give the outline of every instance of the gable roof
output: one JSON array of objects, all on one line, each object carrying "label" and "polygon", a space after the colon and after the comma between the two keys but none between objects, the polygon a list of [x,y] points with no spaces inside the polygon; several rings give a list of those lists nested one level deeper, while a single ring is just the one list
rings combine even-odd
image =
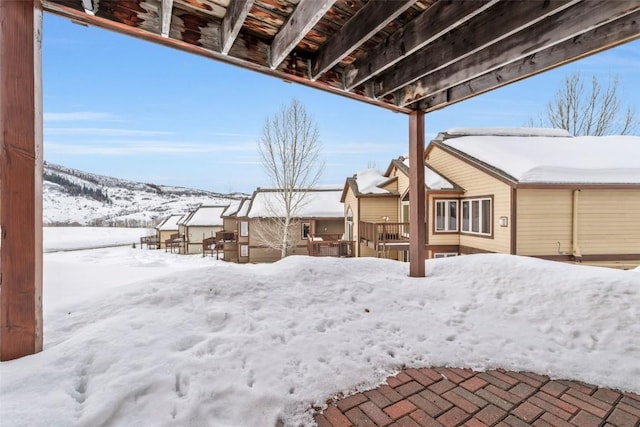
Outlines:
[{"label": "gable roof", "polygon": [[215,206],[201,206],[195,210],[185,219],[184,224],[186,226],[223,226],[223,221],[221,215],[228,206],[229,205],[217,205]]},{"label": "gable roof", "polygon": [[434,143],[454,150],[473,162],[480,163],[491,168],[507,178],[517,183],[540,184],[640,184],[640,136],[628,136],[574,137],[563,131],[552,129],[529,129],[515,128],[510,131],[504,128],[467,130],[456,129],[439,134]]},{"label": "gable roof", "polygon": [[[433,169],[432,167],[425,165],[425,172],[424,176],[425,186],[426,190],[446,190],[463,191],[462,188],[444,177]],[[400,171],[409,177],[409,159],[401,155],[398,159],[393,159],[386,173],[387,176],[390,173],[394,166]]]},{"label": "gable roof", "polygon": [[358,172],[351,177],[347,178],[340,199],[341,203],[345,200],[347,193],[350,187],[356,197],[363,197],[370,196],[372,197],[397,196],[399,193],[383,188],[388,183],[393,180],[375,168],[369,168]]},{"label": "gable roof", "polygon": [[172,215],[166,218],[159,224],[155,228],[159,231],[167,231],[178,230],[178,222],[185,214],[178,214],[176,215]]},{"label": "gable roof", "polygon": [[[336,187],[321,187],[305,190],[300,190],[293,193],[294,198],[304,198],[296,215],[299,218],[342,218],[344,214],[343,206],[340,200],[341,189]],[[258,188],[253,194],[245,214],[243,216],[251,218],[266,218],[278,216],[281,204],[278,194],[278,190],[272,189]]]},{"label": "gable roof", "polygon": [[242,209],[243,204],[245,204],[248,200],[248,198],[244,197],[242,199],[230,201],[232,202],[226,207],[221,216],[221,217],[226,218],[230,217],[237,216],[238,212]]}]

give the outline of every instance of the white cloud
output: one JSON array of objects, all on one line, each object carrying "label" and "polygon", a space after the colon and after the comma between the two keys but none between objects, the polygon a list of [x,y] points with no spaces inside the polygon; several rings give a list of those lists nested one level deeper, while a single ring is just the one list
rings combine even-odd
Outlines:
[{"label": "white cloud", "polygon": [[189,143],[158,141],[149,140],[145,141],[119,141],[102,141],[90,144],[74,143],[62,143],[51,141],[45,141],[44,147],[47,152],[52,153],[75,155],[97,155],[130,156],[156,154],[216,154],[239,152],[245,152],[250,149],[255,149],[254,145],[248,146],[245,144],[221,145],[202,143]]},{"label": "white cloud", "polygon": [[111,136],[115,137],[120,136],[151,136],[172,135],[176,132],[168,131],[142,130],[131,129],[109,128],[83,127],[46,127],[44,131],[46,135],[67,136],[77,136],[81,135],[86,136]]},{"label": "white cloud", "polygon": [[116,116],[110,113],[102,112],[60,112],[56,113],[52,112],[44,112],[43,117],[44,121],[51,122],[85,121],[95,121],[104,120],[111,121],[116,120]]}]

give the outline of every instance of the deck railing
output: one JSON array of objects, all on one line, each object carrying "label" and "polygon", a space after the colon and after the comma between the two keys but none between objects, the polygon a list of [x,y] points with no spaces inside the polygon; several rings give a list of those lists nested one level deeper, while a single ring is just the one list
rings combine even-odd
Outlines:
[{"label": "deck railing", "polygon": [[377,248],[379,244],[408,242],[409,238],[409,222],[397,223],[387,222],[381,223],[361,222],[359,224],[359,233],[360,241],[368,243],[372,243],[374,248]]},{"label": "deck railing", "polygon": [[155,248],[153,249],[158,249],[159,247],[159,238],[156,234],[152,235],[140,237],[140,248],[142,249],[144,244],[146,244],[148,249]]},{"label": "deck railing", "polygon": [[170,234],[170,238],[165,240],[165,253],[168,249],[173,253],[175,248],[178,253],[182,253],[182,249],[184,248],[184,243],[185,241],[184,236],[179,233]]},{"label": "deck railing", "polygon": [[317,235],[310,235],[307,239],[307,247],[309,256],[324,257],[351,257],[355,256],[355,241],[339,240],[342,235],[329,236],[325,235],[321,236]]}]

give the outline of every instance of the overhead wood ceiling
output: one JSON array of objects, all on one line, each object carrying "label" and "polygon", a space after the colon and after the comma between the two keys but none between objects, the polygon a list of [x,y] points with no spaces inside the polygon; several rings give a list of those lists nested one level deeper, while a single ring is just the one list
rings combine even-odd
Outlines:
[{"label": "overhead wood ceiling", "polygon": [[431,111],[594,53],[640,37],[640,0],[248,0],[42,0],[44,10],[79,22],[109,29],[244,67],[405,113],[415,110]]}]

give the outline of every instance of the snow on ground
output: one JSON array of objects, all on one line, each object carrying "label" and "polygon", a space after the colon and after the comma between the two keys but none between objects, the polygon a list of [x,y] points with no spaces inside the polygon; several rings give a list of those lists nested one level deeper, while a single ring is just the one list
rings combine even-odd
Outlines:
[{"label": "snow on ground", "polygon": [[155,229],[139,228],[122,228],[100,227],[43,227],[43,244],[45,252],[86,249],[100,247],[118,245],[131,245],[135,243],[138,245],[142,236],[150,235],[155,233]]},{"label": "snow on ground", "polygon": [[[10,426],[74,425],[79,426],[136,425],[171,426],[256,426],[313,424],[309,408],[335,394],[376,386],[403,365],[418,367],[440,365],[486,369],[500,367],[583,381],[640,393],[640,276],[634,272],[570,265],[507,255],[476,255],[427,261],[427,279],[407,278],[408,264],[374,258],[346,259],[291,257],[271,265],[238,265],[199,256],[181,256],[159,251],[122,247],[45,255],[44,352],[0,365],[0,420]],[[97,272],[85,276],[84,285],[69,299],[63,292],[74,269]],[[64,262],[69,266],[52,274],[51,266]]]}]

